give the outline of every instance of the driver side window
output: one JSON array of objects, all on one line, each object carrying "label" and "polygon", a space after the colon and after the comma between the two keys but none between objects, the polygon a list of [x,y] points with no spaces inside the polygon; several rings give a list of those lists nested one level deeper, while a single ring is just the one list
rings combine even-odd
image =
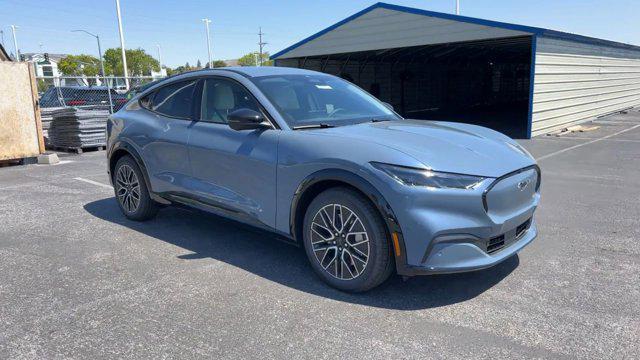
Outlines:
[{"label": "driver side window", "polygon": [[242,86],[232,81],[223,79],[213,78],[209,78],[204,81],[202,93],[200,120],[209,122],[226,124],[228,115],[236,110],[244,108],[260,112],[260,109],[257,103],[248,91]]}]

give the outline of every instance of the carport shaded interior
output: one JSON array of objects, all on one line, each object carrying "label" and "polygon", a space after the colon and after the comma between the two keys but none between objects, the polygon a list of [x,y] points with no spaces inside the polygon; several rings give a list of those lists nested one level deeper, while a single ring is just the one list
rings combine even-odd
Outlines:
[{"label": "carport shaded interior", "polygon": [[309,69],[337,75],[354,83],[391,105],[406,118],[453,121],[471,123],[489,127],[516,138],[526,138],[528,133],[531,56],[531,36],[417,46],[276,60],[277,65]]}]

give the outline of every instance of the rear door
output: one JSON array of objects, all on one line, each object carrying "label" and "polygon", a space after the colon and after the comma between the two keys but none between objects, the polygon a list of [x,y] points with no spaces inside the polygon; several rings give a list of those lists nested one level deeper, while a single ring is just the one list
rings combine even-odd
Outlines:
[{"label": "rear door", "polygon": [[144,112],[135,120],[141,131],[137,134],[132,135],[139,137],[131,140],[140,145],[142,151],[142,155],[149,174],[152,190],[158,193],[184,193],[188,191],[191,172],[189,164],[189,154],[187,149],[190,127],[194,118],[193,107],[193,101],[197,80],[186,80],[169,84],[142,98],[140,104],[149,111]]},{"label": "rear door", "polygon": [[255,222],[272,228],[275,224],[276,175],[277,157],[277,142],[281,130],[270,129],[237,131],[230,128],[227,123],[227,116],[235,110],[246,108],[261,112],[266,115],[256,100],[244,86],[233,80],[220,77],[208,77],[201,80],[199,96],[200,102],[198,119],[192,127],[189,142],[189,150],[192,174],[194,181],[194,193],[199,199],[225,211],[230,215],[247,222]]}]

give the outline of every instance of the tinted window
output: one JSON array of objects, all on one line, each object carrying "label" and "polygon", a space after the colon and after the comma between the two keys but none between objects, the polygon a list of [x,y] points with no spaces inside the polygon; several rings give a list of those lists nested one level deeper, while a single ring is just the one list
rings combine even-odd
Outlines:
[{"label": "tinted window", "polygon": [[201,113],[200,120],[219,123],[227,123],[227,115],[238,109],[245,108],[256,111],[260,111],[258,104],[244,87],[232,81],[222,79],[210,78],[205,80],[202,92]]},{"label": "tinted window", "polygon": [[290,126],[295,126],[325,123],[333,125],[343,125],[378,119],[396,120],[400,118],[374,97],[348,82],[333,76],[325,75],[280,75],[250,78],[269,99],[285,119]]},{"label": "tinted window", "polygon": [[161,88],[154,92],[153,97],[150,104],[143,101],[143,105],[152,110],[167,116],[187,119],[191,117],[191,109],[196,81],[184,81],[171,84]]}]

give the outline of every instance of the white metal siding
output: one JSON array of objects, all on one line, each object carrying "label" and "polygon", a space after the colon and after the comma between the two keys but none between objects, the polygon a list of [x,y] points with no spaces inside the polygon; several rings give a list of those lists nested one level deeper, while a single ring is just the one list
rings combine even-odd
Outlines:
[{"label": "white metal siding", "polygon": [[381,8],[377,8],[358,17],[296,48],[279,56],[278,59],[343,53],[445,43],[488,39],[519,36],[530,34],[524,32],[432,17]]},{"label": "white metal siding", "polygon": [[640,51],[585,44],[563,40],[540,37],[537,41],[535,63],[534,92],[532,118],[532,135],[534,136],[566,127],[570,125],[628,108],[640,105]]}]

